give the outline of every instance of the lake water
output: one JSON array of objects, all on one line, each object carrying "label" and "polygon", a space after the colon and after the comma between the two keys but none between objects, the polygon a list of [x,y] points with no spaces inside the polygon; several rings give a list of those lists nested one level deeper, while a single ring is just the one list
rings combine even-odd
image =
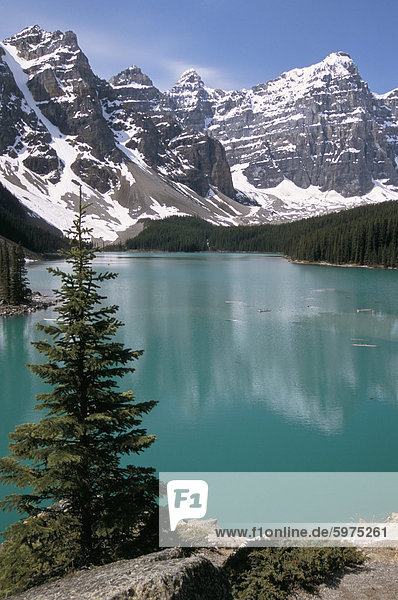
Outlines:
[{"label": "lake water", "polygon": [[[132,349],[145,349],[144,355],[135,363],[136,372],[123,380],[123,389],[133,389],[138,400],[158,400],[158,405],[144,420],[149,433],[154,433],[159,440],[136,461],[166,471],[398,471],[398,272],[291,264],[280,256],[240,254],[132,254],[105,254],[96,259],[98,269],[119,271],[119,279],[102,286],[109,304],[120,304],[119,316],[126,325],[118,335]],[[7,454],[7,435],[17,424],[38,419],[39,414],[33,410],[35,394],[43,390],[43,383],[24,366],[43,359],[29,343],[41,337],[34,324],[54,315],[51,309],[28,316],[0,320],[0,366],[3,415],[0,424],[0,455]],[[58,284],[41,263],[29,267],[30,286],[45,293]],[[0,527],[13,518],[0,514]],[[374,310],[357,312],[361,307]]]}]

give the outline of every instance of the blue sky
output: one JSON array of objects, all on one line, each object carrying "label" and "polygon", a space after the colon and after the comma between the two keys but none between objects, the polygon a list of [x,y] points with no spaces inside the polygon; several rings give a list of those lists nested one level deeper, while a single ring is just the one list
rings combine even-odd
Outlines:
[{"label": "blue sky", "polygon": [[398,86],[396,34],[398,26],[398,0],[235,0],[74,0],[16,0],[2,0],[0,39],[4,39],[29,25],[38,24],[49,31],[70,29],[76,32],[81,47],[88,57],[95,72],[106,79],[132,64],[137,64],[149,75],[160,89],[170,88],[182,71],[190,67],[195,67],[209,86],[224,88],[248,87],[271,79],[292,68],[305,66],[321,60],[330,52],[341,50],[349,53],[358,65],[361,75],[375,92],[382,93]]}]

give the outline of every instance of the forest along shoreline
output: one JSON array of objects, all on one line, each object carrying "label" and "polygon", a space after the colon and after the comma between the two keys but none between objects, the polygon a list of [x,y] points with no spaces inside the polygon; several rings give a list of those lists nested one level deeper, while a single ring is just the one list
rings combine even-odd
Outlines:
[{"label": "forest along shoreline", "polygon": [[283,258],[287,259],[290,263],[300,265],[326,266],[334,267],[353,268],[371,269],[390,270],[397,270],[398,267],[393,267],[381,265],[368,265],[353,263],[334,263],[323,261],[311,261],[299,260],[293,259],[288,256],[283,256]]},{"label": "forest along shoreline", "polygon": [[157,249],[145,250],[137,249],[119,250],[108,247],[105,252],[136,254],[154,253],[165,254],[193,254],[206,254],[210,253],[219,254],[238,254],[261,255],[271,255],[278,258],[282,258],[293,264],[302,265],[325,266],[336,267],[369,269],[392,270],[398,270],[398,267],[387,267],[381,264],[377,265],[368,265],[356,263],[335,263],[323,261],[310,261],[294,259],[289,256],[277,251],[247,251],[243,250],[237,251],[221,250],[199,251],[186,251],[182,250],[178,251],[172,251]]}]

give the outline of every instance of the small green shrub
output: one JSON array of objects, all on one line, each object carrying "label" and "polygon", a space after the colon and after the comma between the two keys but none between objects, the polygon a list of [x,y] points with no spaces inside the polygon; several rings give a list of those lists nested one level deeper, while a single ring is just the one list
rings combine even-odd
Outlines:
[{"label": "small green shrub", "polygon": [[79,556],[80,552],[77,523],[75,518],[66,514],[50,516],[46,514],[43,516],[33,517],[15,523],[6,529],[6,540],[1,547],[0,556],[0,597],[6,597],[11,594],[18,593],[56,577],[60,577],[74,570],[80,566]]},{"label": "small green shrub", "polygon": [[364,560],[363,554],[355,548],[270,548],[258,549],[248,548],[237,552],[227,562],[225,568],[231,584],[234,598],[238,600],[285,600],[290,593],[296,588],[313,590],[330,576],[342,571],[345,567],[362,564]]},{"label": "small green shrub", "polygon": [[146,515],[147,519],[134,529],[121,546],[119,538],[114,538],[109,530],[96,532],[96,538],[101,548],[102,558],[92,565],[88,565],[82,553],[80,539],[80,524],[77,518],[66,512],[56,511],[52,512],[48,509],[36,517],[31,517],[13,524],[5,531],[5,541],[0,547],[0,598],[19,593],[48,581],[62,577],[88,566],[98,566],[125,558],[129,559],[158,550],[158,517],[156,512]]}]

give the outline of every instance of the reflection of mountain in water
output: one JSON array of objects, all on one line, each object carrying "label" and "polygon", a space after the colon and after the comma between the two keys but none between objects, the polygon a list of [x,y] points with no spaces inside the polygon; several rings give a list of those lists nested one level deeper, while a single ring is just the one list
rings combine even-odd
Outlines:
[{"label": "reflection of mountain in water", "polygon": [[[139,287],[130,290],[128,313],[133,315],[136,304],[145,305],[139,324],[141,344],[146,350],[145,368],[139,375],[155,381],[159,399],[165,392],[172,397],[173,409],[178,418],[188,421],[200,420],[207,411],[221,411],[222,407],[263,406],[265,419],[267,409],[275,412],[284,419],[326,433],[337,433],[343,430],[346,418],[361,400],[388,401],[396,397],[392,376],[397,359],[390,343],[397,324],[395,317],[379,312],[357,315],[355,307],[362,304],[353,290],[306,288],[291,294],[289,284],[274,271],[275,286],[270,287],[271,280],[257,282],[249,289],[251,264],[224,260],[222,273],[203,259],[179,262],[163,273],[164,261],[148,260],[139,278]],[[377,348],[353,347],[351,338],[369,339]],[[307,298],[311,293],[315,300],[316,309],[309,308]],[[271,313],[258,313],[258,307],[271,307]],[[247,268],[246,276],[241,273]]]},{"label": "reflection of mountain in water", "polygon": [[1,457],[8,452],[8,434],[18,424],[25,422],[31,422],[38,419],[38,413],[31,410],[34,404],[35,394],[42,390],[43,386],[40,380],[27,369],[26,363],[40,362],[40,358],[30,342],[38,337],[38,333],[34,327],[40,313],[22,317],[12,317],[0,319],[0,367],[2,419],[0,425],[0,448],[2,452]]},{"label": "reflection of mountain in water", "polygon": [[[119,332],[119,338],[133,349],[145,348],[144,356],[135,363],[136,373],[120,382],[123,390],[133,389],[138,401],[155,399],[160,403],[144,418],[144,426],[159,439],[141,456],[131,456],[131,462],[169,471],[398,471],[398,441],[396,437],[398,373],[398,336],[396,272],[293,265],[284,260],[258,255],[205,254],[190,255],[146,254],[101,255],[95,263],[99,269],[120,271],[120,276],[101,290],[110,303],[120,304],[119,318],[126,324]],[[0,427],[1,456],[7,454],[8,434],[19,423],[36,420],[41,416],[33,409],[34,397],[45,385],[24,366],[43,360],[29,342],[40,337],[33,324],[53,315],[51,310],[20,318],[0,320],[0,361],[2,416]],[[29,269],[31,287],[47,293],[57,284],[41,265]],[[367,339],[377,348],[353,347],[351,338]],[[15,518],[3,515],[1,530]],[[357,313],[357,308],[373,308],[373,313]],[[271,309],[260,314],[257,309]]]}]

